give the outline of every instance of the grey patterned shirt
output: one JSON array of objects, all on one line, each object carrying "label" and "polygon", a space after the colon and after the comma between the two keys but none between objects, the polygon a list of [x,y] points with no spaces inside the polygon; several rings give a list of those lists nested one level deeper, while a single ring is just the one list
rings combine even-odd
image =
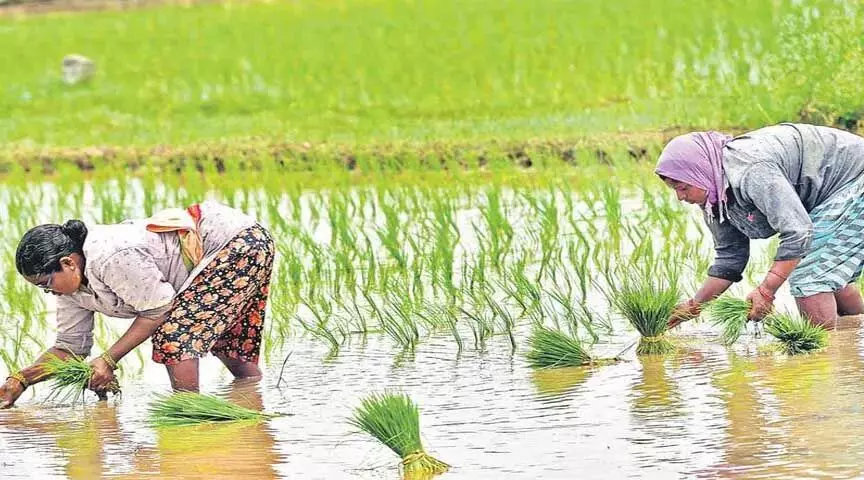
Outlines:
[{"label": "grey patterned shirt", "polygon": [[154,233],[146,231],[144,219],[109,225],[88,225],[88,234],[83,247],[86,263],[84,271],[88,284],[72,294],[57,297],[57,335],[55,347],[83,356],[88,355],[93,343],[94,311],[113,317],[132,318],[139,316],[156,317],[168,311],[175,295],[186,287],[230,240],[243,230],[255,224],[255,219],[239,211],[218,203],[201,202],[201,220],[200,225],[205,257],[196,268],[189,272],[182,261],[177,233]]},{"label": "grey patterned shirt", "polygon": [[728,181],[728,220],[721,224],[716,214],[713,222],[706,222],[713,236],[716,254],[708,275],[734,281],[739,281],[749,259],[749,239],[768,238],[779,233],[780,243],[774,260],[801,258],[808,252],[813,234],[813,227],[809,213],[837,192],[856,183],[864,172],[864,138],[844,131],[826,127],[785,123],[763,128],[735,138],[726,145],[723,152],[723,164]]}]

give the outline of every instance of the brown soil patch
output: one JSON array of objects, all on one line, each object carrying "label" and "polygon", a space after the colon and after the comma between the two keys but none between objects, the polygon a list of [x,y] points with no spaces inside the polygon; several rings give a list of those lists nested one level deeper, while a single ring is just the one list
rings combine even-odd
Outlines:
[{"label": "brown soil patch", "polygon": [[7,173],[20,168],[27,172],[50,174],[65,166],[73,166],[83,171],[120,168],[132,171],[147,167],[167,172],[178,173],[192,169],[197,171],[256,170],[272,167],[288,171],[310,171],[334,167],[350,171],[357,170],[384,169],[388,171],[461,168],[468,169],[487,169],[499,165],[510,165],[528,169],[540,169],[558,165],[615,164],[622,161],[653,162],[665,142],[684,130],[672,129],[663,131],[596,135],[588,138],[516,141],[381,144],[360,146],[282,142],[269,139],[245,139],[178,146],[122,147],[110,146],[75,148],[45,148],[11,147],[0,153],[0,173]]}]

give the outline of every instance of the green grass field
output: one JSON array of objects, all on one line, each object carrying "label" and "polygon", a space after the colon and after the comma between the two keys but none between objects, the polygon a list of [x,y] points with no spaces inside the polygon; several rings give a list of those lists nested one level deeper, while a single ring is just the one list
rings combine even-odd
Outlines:
[{"label": "green grass field", "polygon": [[[90,145],[182,145],[217,139],[228,140],[252,137],[313,144],[370,145],[398,142],[485,142],[491,140],[568,139],[622,132],[642,132],[672,127],[697,128],[749,127],[798,118],[807,105],[830,114],[807,117],[830,123],[838,116],[855,116],[862,103],[862,5],[834,0],[768,1],[691,0],[561,1],[472,0],[406,1],[393,0],[301,1],[289,2],[161,6],[136,10],[0,17],[0,142],[8,147],[80,147]],[[60,61],[66,53],[81,53],[95,60],[99,72],[89,85],[67,86],[60,81]]]}]

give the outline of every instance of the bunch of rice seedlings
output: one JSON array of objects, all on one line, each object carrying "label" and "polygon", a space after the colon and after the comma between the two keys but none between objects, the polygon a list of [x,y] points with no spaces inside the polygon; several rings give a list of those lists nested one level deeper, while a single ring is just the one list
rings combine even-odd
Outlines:
[{"label": "bunch of rice seedlings", "polygon": [[728,296],[722,296],[708,303],[706,310],[713,319],[713,325],[717,326],[721,326],[723,330],[721,335],[722,343],[727,346],[736,342],[744,330],[751,307],[750,302],[732,297]]},{"label": "bunch of rice seedlings", "polygon": [[541,325],[535,325],[529,340],[529,350],[526,355],[529,364],[535,368],[549,368],[581,366],[594,364],[599,361],[591,356],[581,340],[577,338]]},{"label": "bunch of rice seedlings", "polygon": [[158,427],[169,426],[181,426],[217,422],[242,421],[262,421],[276,416],[243,407],[216,396],[191,392],[178,392],[157,395],[156,401],[148,408],[151,425]]},{"label": "bunch of rice seedlings", "polygon": [[[53,379],[50,392],[47,400],[60,399],[65,402],[70,399],[76,402],[86,389],[93,374],[93,370],[90,364],[83,358],[74,355],[65,360],[55,355],[49,355],[48,359],[42,363],[42,375]],[[115,381],[108,386],[108,392],[115,394],[120,394],[119,384]]]},{"label": "bunch of rice seedlings", "polygon": [[405,478],[420,477],[442,473],[448,470],[448,465],[425,453],[420,438],[419,415],[418,407],[406,394],[388,393],[373,393],[363,400],[355,411],[353,419],[348,420],[351,424],[374,437],[402,458]]},{"label": "bunch of rice seedlings", "polygon": [[784,313],[775,313],[765,318],[765,331],[780,341],[780,348],[785,354],[794,355],[808,353],[819,350],[828,345],[828,332],[821,326],[813,324],[806,317]]},{"label": "bunch of rice seedlings", "polygon": [[614,294],[610,300],[613,305],[631,324],[641,335],[636,351],[637,355],[665,354],[674,350],[674,346],[664,336],[668,326],[668,321],[680,297],[677,287],[666,286],[664,282],[656,283],[650,275],[624,275],[622,279],[623,285],[615,290]]}]

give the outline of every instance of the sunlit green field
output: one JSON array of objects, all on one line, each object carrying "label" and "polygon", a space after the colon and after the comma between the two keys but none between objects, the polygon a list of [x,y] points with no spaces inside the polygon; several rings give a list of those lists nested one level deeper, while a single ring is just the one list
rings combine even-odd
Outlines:
[{"label": "sunlit green field", "polygon": [[[827,123],[857,115],[862,91],[861,4],[831,0],[779,1],[559,0],[303,1],[150,7],[131,12],[95,12],[0,18],[0,144],[20,146],[173,145],[250,137],[317,143],[363,144],[569,138],[680,127],[748,127],[801,118],[802,109]],[[90,84],[67,86],[60,81],[60,61],[67,52],[87,55],[97,63],[98,73]]]}]

